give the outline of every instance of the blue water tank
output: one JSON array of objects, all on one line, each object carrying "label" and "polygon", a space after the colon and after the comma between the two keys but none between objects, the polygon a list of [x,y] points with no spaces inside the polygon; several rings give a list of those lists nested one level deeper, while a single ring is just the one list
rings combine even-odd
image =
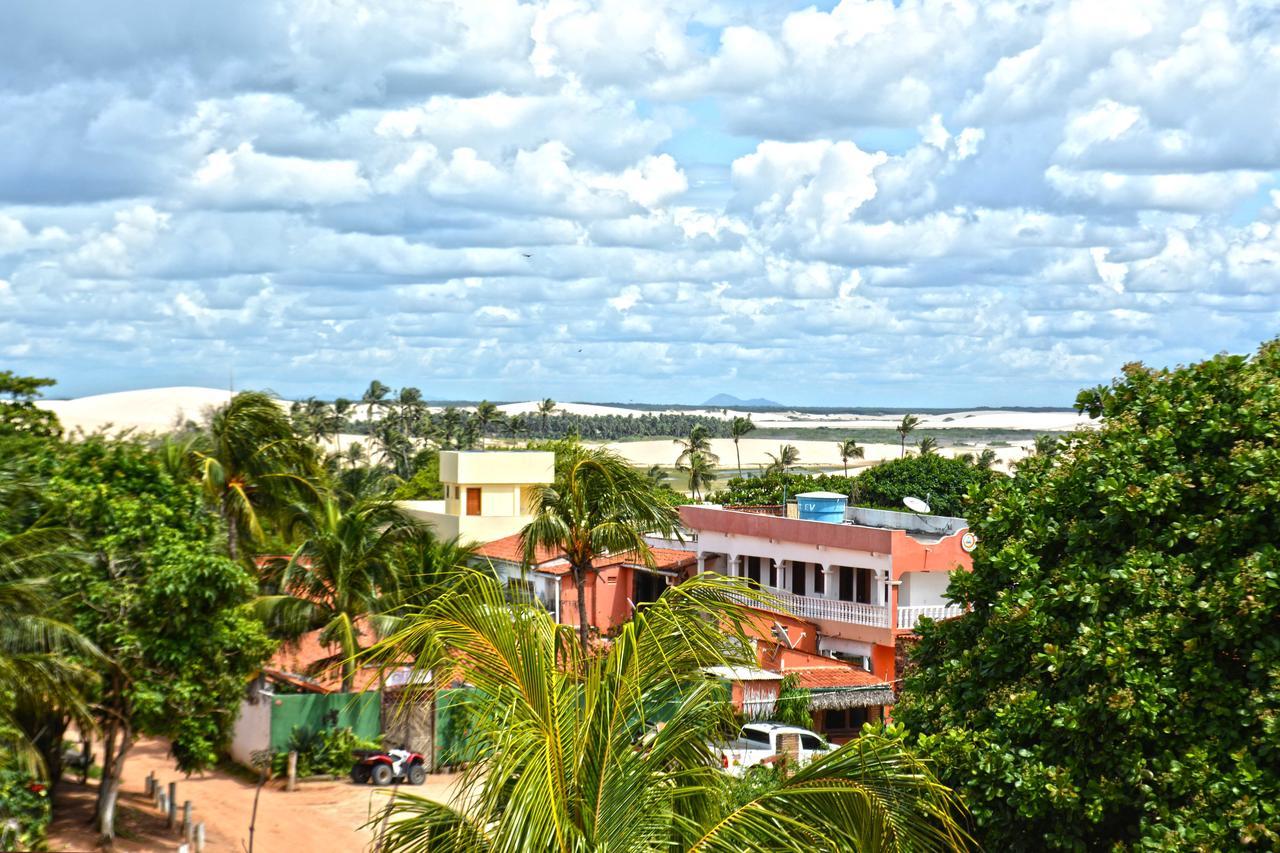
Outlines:
[{"label": "blue water tank", "polygon": [[811,492],[796,495],[799,518],[803,519],[833,523],[843,523],[845,518],[845,511],[847,503],[847,496],[830,492]]}]

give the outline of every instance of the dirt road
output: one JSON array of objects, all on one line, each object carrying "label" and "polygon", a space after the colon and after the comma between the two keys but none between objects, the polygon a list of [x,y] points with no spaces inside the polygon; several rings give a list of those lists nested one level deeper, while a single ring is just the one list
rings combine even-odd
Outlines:
[{"label": "dirt road", "polygon": [[[176,850],[181,840],[143,795],[145,778],[152,770],[163,785],[177,781],[177,801],[192,800],[194,820],[206,823],[206,851],[245,851],[256,786],[251,782],[220,770],[186,777],[176,770],[164,741],[150,740],[139,743],[131,752],[126,763],[118,820],[119,835],[114,850],[123,852]],[[263,788],[258,808],[254,842],[254,853],[293,853],[297,851],[356,851],[366,849],[374,837],[374,830],[361,828],[387,801],[383,790],[342,781],[305,781],[292,793],[283,790],[283,782],[273,781]],[[85,851],[97,849],[96,834],[87,823],[96,793],[96,782],[82,787],[77,782],[64,780],[55,794],[55,820],[49,837],[51,851]],[[421,787],[407,789],[416,794],[447,802],[453,791],[454,775],[434,775]]]}]

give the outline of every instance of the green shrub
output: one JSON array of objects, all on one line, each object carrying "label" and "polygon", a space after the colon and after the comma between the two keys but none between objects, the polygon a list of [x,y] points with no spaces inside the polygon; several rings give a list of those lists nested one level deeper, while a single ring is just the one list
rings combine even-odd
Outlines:
[{"label": "green shrub", "polygon": [[297,773],[299,778],[314,776],[343,776],[349,772],[353,763],[353,751],[359,749],[380,749],[380,744],[358,738],[350,727],[331,729],[312,730],[295,727],[291,733],[288,750],[275,753],[272,758],[272,773],[279,774],[287,773],[288,751],[298,752]]},{"label": "green shrub", "polygon": [[0,850],[21,850],[42,849],[48,824],[51,818],[51,809],[49,793],[45,785],[26,772],[11,766],[0,768]]}]

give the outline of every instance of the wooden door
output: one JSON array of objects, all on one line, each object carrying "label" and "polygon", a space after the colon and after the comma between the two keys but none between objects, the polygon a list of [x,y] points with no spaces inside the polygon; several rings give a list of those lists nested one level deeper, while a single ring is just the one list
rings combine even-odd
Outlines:
[{"label": "wooden door", "polygon": [[481,489],[477,487],[468,487],[466,491],[466,514],[472,516],[477,516],[481,514]]}]

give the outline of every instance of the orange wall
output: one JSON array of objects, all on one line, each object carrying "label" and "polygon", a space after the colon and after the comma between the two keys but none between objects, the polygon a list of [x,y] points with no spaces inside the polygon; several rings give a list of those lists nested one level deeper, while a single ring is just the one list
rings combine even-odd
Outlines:
[{"label": "orange wall", "polygon": [[[621,566],[613,566],[591,574],[587,580],[586,606],[588,623],[604,634],[631,618],[632,610],[629,598],[633,584],[633,569]],[[567,573],[560,578],[560,617],[563,624],[578,626],[577,587],[571,573]]]}]

